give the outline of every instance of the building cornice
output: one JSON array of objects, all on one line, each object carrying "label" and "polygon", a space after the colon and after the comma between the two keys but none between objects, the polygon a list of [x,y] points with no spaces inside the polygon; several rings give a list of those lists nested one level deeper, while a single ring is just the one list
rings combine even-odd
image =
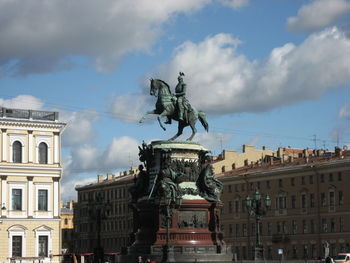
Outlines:
[{"label": "building cornice", "polygon": [[1,118],[0,121],[0,126],[3,128],[21,127],[30,128],[46,128],[62,130],[66,127],[66,124],[61,122],[47,121],[29,120],[25,120],[9,119]]}]

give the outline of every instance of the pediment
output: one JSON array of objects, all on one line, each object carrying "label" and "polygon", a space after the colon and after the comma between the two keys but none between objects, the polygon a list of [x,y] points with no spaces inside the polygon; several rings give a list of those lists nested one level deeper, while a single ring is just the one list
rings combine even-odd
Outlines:
[{"label": "pediment", "polygon": [[12,232],[26,231],[29,229],[27,228],[26,227],[22,225],[16,224],[17,225],[13,225],[8,228],[7,231]]},{"label": "pediment", "polygon": [[34,229],[35,232],[46,231],[52,231],[53,229],[45,225],[42,225]]}]

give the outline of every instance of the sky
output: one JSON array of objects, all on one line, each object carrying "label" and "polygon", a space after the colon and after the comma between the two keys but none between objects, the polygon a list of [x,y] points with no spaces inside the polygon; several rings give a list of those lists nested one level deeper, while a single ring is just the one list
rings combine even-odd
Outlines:
[{"label": "sky", "polygon": [[[179,72],[185,72],[184,80],[187,85],[187,97],[192,105],[207,114],[209,133],[197,122],[198,134],[193,138],[217,155],[224,149],[241,151],[243,143],[260,148],[265,145],[270,149],[281,147],[333,149],[350,145],[350,0],[133,0],[43,0],[0,0],[0,107],[58,111],[62,122],[68,123],[62,139],[62,153],[63,157],[62,200],[76,199],[75,186],[95,181],[97,174],[116,173],[138,165],[138,146],[144,141],[167,140],[177,132],[177,123],[172,123],[165,132],[160,128],[155,115],[150,115],[142,125],[138,121],[145,112],[153,109],[157,98],[149,95],[150,79],[157,78],[167,82],[174,93]],[[184,140],[191,134],[188,127],[179,140]]]}]

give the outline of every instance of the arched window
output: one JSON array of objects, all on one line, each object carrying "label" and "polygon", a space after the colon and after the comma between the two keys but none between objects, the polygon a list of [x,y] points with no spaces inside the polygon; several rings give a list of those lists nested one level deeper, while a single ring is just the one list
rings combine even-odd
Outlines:
[{"label": "arched window", "polygon": [[22,145],[19,141],[15,141],[12,146],[12,153],[13,151],[12,155],[13,161],[15,163],[22,163]]},{"label": "arched window", "polygon": [[47,164],[48,162],[48,147],[46,143],[42,142],[39,145],[39,163],[42,164]]}]

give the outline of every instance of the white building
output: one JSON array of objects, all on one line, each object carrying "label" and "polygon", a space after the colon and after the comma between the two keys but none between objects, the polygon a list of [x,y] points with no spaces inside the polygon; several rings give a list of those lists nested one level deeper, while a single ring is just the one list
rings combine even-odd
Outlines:
[{"label": "white building", "polygon": [[12,259],[22,259],[22,263],[27,260],[31,262],[36,258],[42,257],[45,261],[58,262],[58,258],[49,255],[59,254],[61,245],[60,228],[60,180],[62,175],[61,158],[61,135],[65,127],[64,123],[58,122],[58,112],[53,112],[0,108],[0,202],[1,206],[0,229],[0,262],[8,262]]}]

